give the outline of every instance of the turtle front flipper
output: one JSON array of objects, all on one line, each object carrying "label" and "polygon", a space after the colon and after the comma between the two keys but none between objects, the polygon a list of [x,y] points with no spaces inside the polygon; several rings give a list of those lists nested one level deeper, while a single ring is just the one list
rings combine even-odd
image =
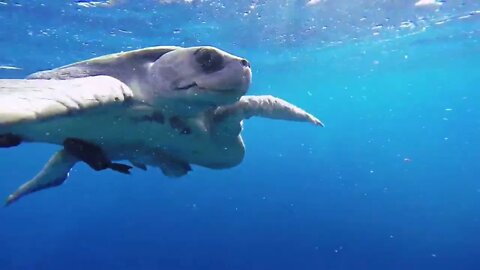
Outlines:
[{"label": "turtle front flipper", "polygon": [[60,150],[53,155],[41,171],[31,180],[20,186],[15,192],[8,196],[7,200],[5,205],[7,206],[11,204],[19,199],[23,196],[41,190],[61,185],[68,177],[69,172],[78,160],[78,159],[66,151],[64,150]]},{"label": "turtle front flipper", "polygon": [[[12,140],[12,136],[21,136],[26,134],[17,133],[23,131],[25,127],[41,122],[49,121],[63,117],[69,117],[83,113],[87,113],[101,108],[106,109],[110,107],[119,107],[127,105],[133,100],[133,92],[129,87],[120,81],[112,77],[104,76],[97,76],[84,78],[68,80],[33,80],[11,79],[0,79],[0,136],[4,139]],[[19,137],[16,142],[20,143]]]},{"label": "turtle front flipper", "polygon": [[215,110],[213,119],[220,129],[227,127],[230,125],[239,125],[240,121],[244,119],[248,119],[254,116],[276,119],[305,122],[309,122],[322,127],[325,125],[322,122],[314,116],[300,108],[282,99],[268,95],[263,96],[244,96],[237,102],[233,104],[219,107]]}]

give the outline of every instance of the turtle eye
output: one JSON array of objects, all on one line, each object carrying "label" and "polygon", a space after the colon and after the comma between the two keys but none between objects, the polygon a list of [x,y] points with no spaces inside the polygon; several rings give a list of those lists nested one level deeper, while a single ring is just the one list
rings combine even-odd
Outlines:
[{"label": "turtle eye", "polygon": [[195,59],[197,63],[201,66],[202,70],[207,73],[212,73],[221,70],[224,66],[224,61],[223,57],[220,53],[213,49],[205,48],[200,48],[194,52]]}]

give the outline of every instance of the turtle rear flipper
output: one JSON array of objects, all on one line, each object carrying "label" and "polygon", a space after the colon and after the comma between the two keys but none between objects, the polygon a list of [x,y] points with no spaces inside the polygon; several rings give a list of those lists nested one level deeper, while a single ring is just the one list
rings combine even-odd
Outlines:
[{"label": "turtle rear flipper", "polygon": [[66,138],[63,143],[65,150],[80,160],[83,161],[96,171],[103,170],[108,168],[125,174],[130,174],[130,169],[132,169],[132,166],[127,165],[119,163],[113,163],[107,156],[101,148],[96,145],[80,139],[74,138]]},{"label": "turtle rear flipper", "polygon": [[192,169],[189,163],[172,157],[164,153],[157,152],[156,154],[157,154],[156,160],[159,168],[160,168],[162,172],[165,176],[173,178],[177,178],[185,175],[189,173]]},{"label": "turtle rear flipper", "polygon": [[20,136],[15,135],[11,133],[6,133],[8,134],[0,134],[0,148],[5,148],[17,146],[20,144],[21,144],[22,140]]},{"label": "turtle rear flipper", "polygon": [[147,166],[144,164],[143,163],[132,160],[130,160],[130,163],[136,167],[145,171],[147,170]]},{"label": "turtle rear flipper", "polygon": [[134,168],[133,167],[125,164],[119,163],[115,163],[111,162],[108,164],[108,168],[110,168],[112,170],[125,174],[131,174],[130,169]]}]

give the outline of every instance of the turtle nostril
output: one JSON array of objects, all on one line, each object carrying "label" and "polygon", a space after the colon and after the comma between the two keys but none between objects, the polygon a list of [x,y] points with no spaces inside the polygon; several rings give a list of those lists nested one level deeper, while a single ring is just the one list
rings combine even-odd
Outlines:
[{"label": "turtle nostril", "polygon": [[246,59],[242,59],[241,62],[242,65],[246,67],[249,67],[250,69],[250,64]]}]

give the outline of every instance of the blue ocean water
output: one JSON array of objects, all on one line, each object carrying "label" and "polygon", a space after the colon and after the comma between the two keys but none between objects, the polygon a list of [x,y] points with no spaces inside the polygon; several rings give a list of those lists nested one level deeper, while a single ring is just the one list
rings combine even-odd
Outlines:
[{"label": "blue ocean water", "polygon": [[[95,172],[83,164],[76,165],[65,185],[28,196],[10,207],[0,209],[0,269],[329,269],[480,269],[480,74],[480,1],[453,0],[420,7],[413,1],[303,1],[297,0],[251,1],[115,1],[101,2],[40,0],[1,1],[0,6],[0,78],[23,78],[30,73],[105,54],[158,45],[198,46],[212,45],[249,59],[252,65],[253,83],[248,94],[273,94],[310,111],[326,123],[325,129],[298,123],[255,118],[245,122],[243,136],[248,150],[242,165],[226,170],[213,170],[197,167],[186,177],[176,180],[168,179],[155,169],[144,172],[136,169],[131,177],[109,171]],[[36,173],[58,147],[49,145],[27,144],[2,150],[0,156],[0,196],[5,197]]]}]

